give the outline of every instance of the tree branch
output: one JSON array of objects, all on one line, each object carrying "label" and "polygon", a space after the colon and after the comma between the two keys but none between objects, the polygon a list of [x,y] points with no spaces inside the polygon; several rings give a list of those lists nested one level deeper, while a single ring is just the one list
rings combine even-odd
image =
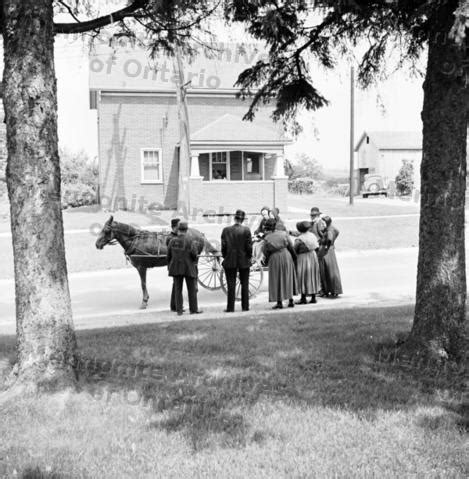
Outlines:
[{"label": "tree branch", "polygon": [[73,23],[58,23],[54,25],[54,30],[56,34],[67,34],[82,33],[109,25],[122,20],[125,18],[134,16],[135,12],[142,8],[147,4],[148,0],[134,0],[130,5],[126,7],[107,15],[83,22]]},{"label": "tree branch", "polygon": [[62,0],[58,0],[58,3],[64,7],[69,13],[76,22],[80,22],[79,18],[76,16],[72,8]]}]

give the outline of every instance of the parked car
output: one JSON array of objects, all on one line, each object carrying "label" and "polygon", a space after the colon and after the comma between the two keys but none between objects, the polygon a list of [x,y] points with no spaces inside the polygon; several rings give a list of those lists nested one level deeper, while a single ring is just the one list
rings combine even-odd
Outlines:
[{"label": "parked car", "polygon": [[369,174],[364,175],[364,182],[362,186],[361,193],[363,198],[367,198],[368,196],[375,195],[383,195],[387,197],[388,193],[388,189],[384,184],[383,178],[379,175]]}]

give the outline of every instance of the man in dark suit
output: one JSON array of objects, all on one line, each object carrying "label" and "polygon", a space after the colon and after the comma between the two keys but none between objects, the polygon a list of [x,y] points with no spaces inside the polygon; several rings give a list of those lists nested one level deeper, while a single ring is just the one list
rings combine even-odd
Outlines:
[{"label": "man in dark suit", "polygon": [[197,260],[198,256],[197,245],[187,236],[188,226],[187,222],[179,222],[178,227],[178,235],[169,241],[167,254],[168,266],[168,274],[173,277],[175,296],[175,303],[177,314],[182,316],[183,312],[183,303],[182,288],[185,279],[189,300],[189,309],[191,314],[203,313],[198,309],[196,281],[197,283]]},{"label": "man in dark suit", "polygon": [[[178,236],[178,225],[181,219],[177,218],[173,218],[172,220],[171,218],[171,231],[168,235],[166,239],[166,246],[168,247],[170,241]],[[170,302],[170,307],[171,311],[176,312],[175,288],[174,282],[173,283]]]},{"label": "man in dark suit", "polygon": [[239,272],[241,287],[241,293],[242,311],[249,311],[249,276],[252,254],[252,240],[250,228],[242,225],[245,218],[245,212],[241,210],[237,210],[234,217],[235,222],[232,226],[224,228],[221,237],[222,255],[224,259],[222,264],[225,271],[228,289],[227,300],[227,307],[225,312],[234,312],[236,281],[237,273]]}]

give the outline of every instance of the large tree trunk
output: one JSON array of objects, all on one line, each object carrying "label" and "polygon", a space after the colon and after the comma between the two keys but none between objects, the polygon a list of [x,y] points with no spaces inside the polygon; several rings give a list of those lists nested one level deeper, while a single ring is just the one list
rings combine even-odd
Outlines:
[{"label": "large tree trunk", "polygon": [[427,73],[424,85],[424,102],[422,114],[423,126],[423,155],[421,167],[421,205],[416,305],[414,322],[407,346],[416,356],[457,359],[462,358],[466,296],[465,247],[466,140],[467,134],[467,93],[462,66],[466,53],[447,38],[454,20],[453,13],[458,4],[457,0],[440,2],[439,10],[434,18],[430,39],[436,39],[429,44]]},{"label": "large tree trunk", "polygon": [[61,387],[74,382],[73,368],[76,342],[72,319],[65,255],[60,188],[60,174],[57,131],[57,98],[53,48],[54,44],[52,0],[5,0],[3,33],[4,43],[4,103],[8,146],[7,183],[10,203],[15,275],[17,331],[17,363],[15,369],[17,382],[33,386]]}]

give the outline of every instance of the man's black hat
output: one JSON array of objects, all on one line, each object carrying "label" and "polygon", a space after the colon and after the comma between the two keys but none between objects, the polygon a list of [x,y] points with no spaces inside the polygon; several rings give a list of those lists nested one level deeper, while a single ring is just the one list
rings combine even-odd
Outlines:
[{"label": "man's black hat", "polygon": [[234,219],[244,221],[245,217],[246,216],[244,211],[242,210],[237,210],[235,214],[235,215]]},{"label": "man's black hat", "polygon": [[310,213],[312,215],[320,215],[321,213],[318,207],[312,207]]},{"label": "man's black hat", "polygon": [[171,220],[171,228],[175,228],[179,224],[180,220],[179,218],[174,218],[172,219]]}]

